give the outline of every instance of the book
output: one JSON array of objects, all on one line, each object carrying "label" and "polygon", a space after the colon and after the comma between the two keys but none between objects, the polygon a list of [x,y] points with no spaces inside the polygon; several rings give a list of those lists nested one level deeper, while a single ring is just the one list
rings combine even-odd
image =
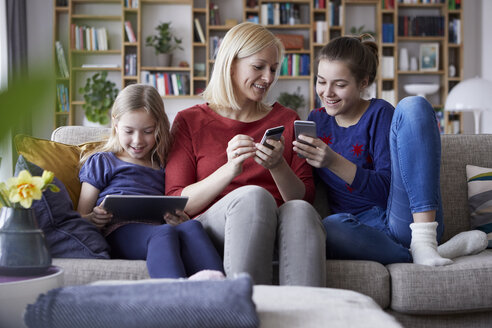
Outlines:
[{"label": "book", "polygon": [[201,26],[200,22],[198,18],[195,18],[194,23],[195,23],[195,27],[201,43],[205,43],[206,42],[202,27]]},{"label": "book", "polygon": [[56,53],[57,57],[59,72],[61,77],[68,78],[69,76],[68,68],[64,52],[63,47],[59,41],[56,41],[55,44]]},{"label": "book", "polygon": [[125,21],[124,26],[125,24],[125,29],[127,37],[129,42],[137,42],[137,40],[130,21]]}]

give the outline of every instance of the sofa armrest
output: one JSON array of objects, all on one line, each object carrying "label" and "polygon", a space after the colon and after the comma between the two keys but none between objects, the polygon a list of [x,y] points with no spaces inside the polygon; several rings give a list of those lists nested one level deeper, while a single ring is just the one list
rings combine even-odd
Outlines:
[{"label": "sofa armrest", "polygon": [[87,142],[104,140],[106,138],[110,135],[110,128],[100,127],[71,126],[60,126],[53,131],[51,135],[51,140],[57,142],[66,144],[75,145]]}]

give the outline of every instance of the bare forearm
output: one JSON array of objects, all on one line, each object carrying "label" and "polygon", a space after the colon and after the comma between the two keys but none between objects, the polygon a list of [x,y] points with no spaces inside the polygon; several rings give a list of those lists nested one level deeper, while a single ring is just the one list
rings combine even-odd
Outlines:
[{"label": "bare forearm", "polygon": [[183,189],[181,195],[189,197],[185,210],[190,216],[196,215],[211,203],[230,183],[235,178],[234,174],[227,163],[226,163],[206,178],[188,186]]},{"label": "bare forearm", "polygon": [[275,168],[270,169],[270,172],[284,201],[287,201],[295,199],[303,199],[305,192],[305,186],[303,182],[292,170],[283,157],[282,160]]},{"label": "bare forearm", "polygon": [[328,165],[327,168],[344,181],[348,184],[351,185],[354,179],[355,179],[355,175],[357,171],[357,166],[342,156],[338,154],[335,155],[333,159]]}]

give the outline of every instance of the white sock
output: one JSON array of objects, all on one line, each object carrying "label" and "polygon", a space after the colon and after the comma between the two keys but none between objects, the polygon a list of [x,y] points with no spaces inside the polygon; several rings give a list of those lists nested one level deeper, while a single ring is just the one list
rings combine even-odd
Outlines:
[{"label": "white sock", "polygon": [[440,266],[452,264],[454,262],[449,259],[441,257],[437,250],[437,243],[436,238],[437,234],[436,230],[438,223],[436,222],[425,222],[421,223],[413,223],[409,225],[412,231],[412,236],[410,248],[413,259],[413,263],[434,266]]},{"label": "white sock", "polygon": [[463,256],[469,255],[476,254],[486,249],[488,245],[487,234],[482,231],[478,230],[472,230],[459,233],[443,244],[438,247],[438,252],[442,257],[451,259]]},{"label": "white sock", "polygon": [[225,279],[225,278],[224,274],[220,271],[216,270],[204,270],[197,272],[188,278],[190,279],[188,280],[220,280]]}]

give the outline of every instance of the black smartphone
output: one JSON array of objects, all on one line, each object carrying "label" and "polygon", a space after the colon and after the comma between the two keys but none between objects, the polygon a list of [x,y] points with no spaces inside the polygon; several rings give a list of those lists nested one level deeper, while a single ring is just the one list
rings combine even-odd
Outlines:
[{"label": "black smartphone", "polygon": [[[313,138],[317,138],[316,123],[312,121],[295,120],[294,122],[295,136],[297,141],[301,143],[311,145],[306,142],[298,139],[300,138],[297,137],[302,134]],[[303,158],[305,157],[299,154],[298,155],[299,157]]]},{"label": "black smartphone", "polygon": [[270,145],[265,142],[269,139],[280,140],[282,134],[284,130],[284,126],[279,126],[277,127],[271,128],[266,130],[260,143],[265,146],[271,149],[273,149],[273,146]]}]

